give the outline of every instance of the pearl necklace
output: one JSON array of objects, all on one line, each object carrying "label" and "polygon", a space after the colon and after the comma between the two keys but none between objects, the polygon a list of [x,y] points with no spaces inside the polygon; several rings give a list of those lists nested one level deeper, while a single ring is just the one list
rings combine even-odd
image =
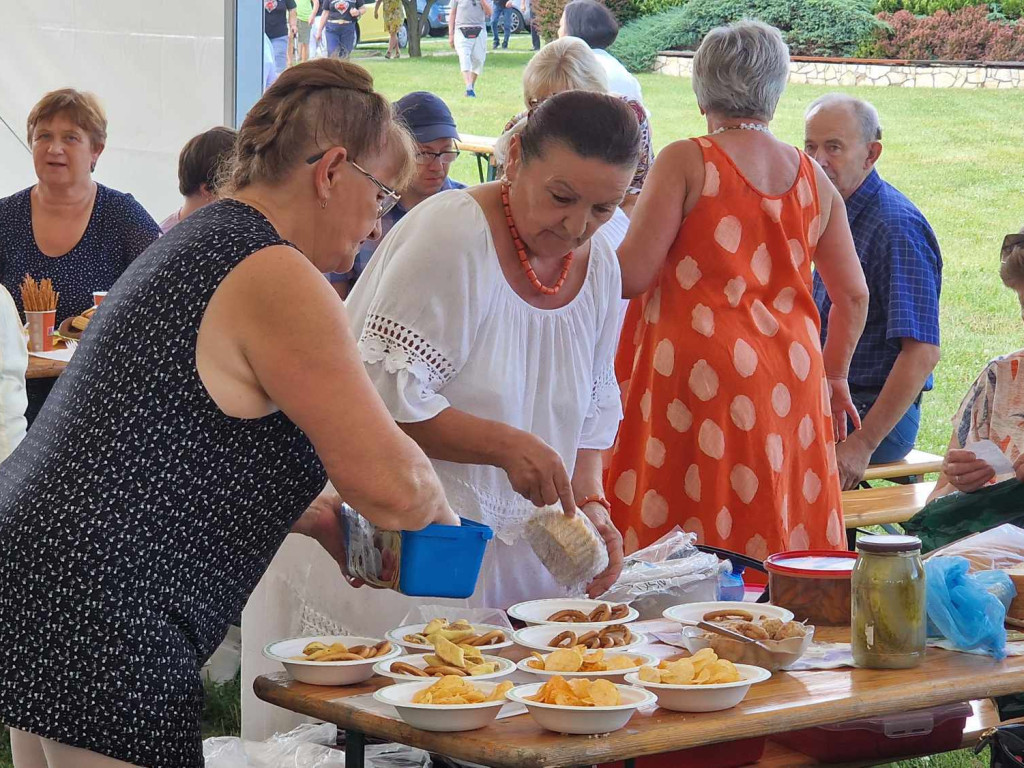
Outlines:
[{"label": "pearl necklace", "polygon": [[721,127],[711,133],[712,136],[720,134],[730,130],[748,130],[760,132],[770,136],[772,134],[768,126],[760,123],[741,123],[737,125],[727,126]]},{"label": "pearl necklace", "polygon": [[561,273],[554,286],[549,287],[541,283],[528,259],[524,244],[520,238],[512,216],[508,194],[510,185],[503,181],[501,188],[501,196],[507,225],[515,247],[520,263],[532,285],[540,292],[546,295],[554,295],[559,292],[567,277],[574,255],[571,250],[563,258],[563,263]]}]

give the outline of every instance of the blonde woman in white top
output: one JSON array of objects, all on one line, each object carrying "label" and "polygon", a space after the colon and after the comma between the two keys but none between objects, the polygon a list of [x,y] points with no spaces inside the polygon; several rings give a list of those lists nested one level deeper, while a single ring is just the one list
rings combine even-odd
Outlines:
[{"label": "blonde woman in white top", "polygon": [[25,417],[27,402],[25,380],[28,361],[27,344],[22,329],[21,319],[13,299],[5,287],[0,286],[0,461],[4,460],[17,446],[25,436],[27,425]]}]

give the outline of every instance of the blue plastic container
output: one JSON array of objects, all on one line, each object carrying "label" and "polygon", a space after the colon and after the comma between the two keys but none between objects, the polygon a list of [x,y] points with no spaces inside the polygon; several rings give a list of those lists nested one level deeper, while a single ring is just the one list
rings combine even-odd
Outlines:
[{"label": "blue plastic container", "polygon": [[462,518],[460,527],[433,524],[419,531],[382,531],[345,505],[341,511],[346,547],[346,572],[374,586],[394,590],[409,596],[426,597],[469,598],[475,589],[487,543],[494,535],[492,529],[486,525]]},{"label": "blue plastic container", "polygon": [[487,542],[493,538],[493,531],[489,526],[460,517],[461,523],[459,527],[434,524],[420,531],[402,533],[402,554],[400,572],[399,591],[407,596],[469,598],[475,590]]}]

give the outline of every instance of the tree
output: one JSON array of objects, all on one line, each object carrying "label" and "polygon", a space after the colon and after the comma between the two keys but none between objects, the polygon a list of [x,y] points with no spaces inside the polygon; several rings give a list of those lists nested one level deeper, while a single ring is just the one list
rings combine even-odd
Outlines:
[{"label": "tree", "polygon": [[402,0],[403,5],[407,21],[408,49],[409,57],[422,57],[420,44],[421,38],[421,17],[426,18],[429,11],[435,0],[426,0],[422,14],[418,13],[418,0]]}]

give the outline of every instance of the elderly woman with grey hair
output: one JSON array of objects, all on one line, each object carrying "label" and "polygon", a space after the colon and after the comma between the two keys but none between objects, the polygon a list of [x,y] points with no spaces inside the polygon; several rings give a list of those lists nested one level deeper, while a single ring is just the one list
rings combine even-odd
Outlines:
[{"label": "elderly woman with grey hair", "polygon": [[[774,137],[768,127],[786,85],[790,55],[778,30],[759,22],[745,21],[709,31],[694,58],[693,87],[709,130],[706,136],[671,144],[658,155],[637,204],[626,238],[618,250],[625,297],[634,297],[621,338],[616,373],[624,393],[624,417],[607,478],[607,494],[628,552],[651,543],[677,524],[698,535],[700,542],[762,558],[785,549],[844,549],[846,542],[833,440],[846,438],[847,416],[857,421],[845,375],[864,322],[868,296],[840,195],[811,158]],[[818,317],[810,289],[812,262],[835,298],[824,350],[820,345]]]}]

